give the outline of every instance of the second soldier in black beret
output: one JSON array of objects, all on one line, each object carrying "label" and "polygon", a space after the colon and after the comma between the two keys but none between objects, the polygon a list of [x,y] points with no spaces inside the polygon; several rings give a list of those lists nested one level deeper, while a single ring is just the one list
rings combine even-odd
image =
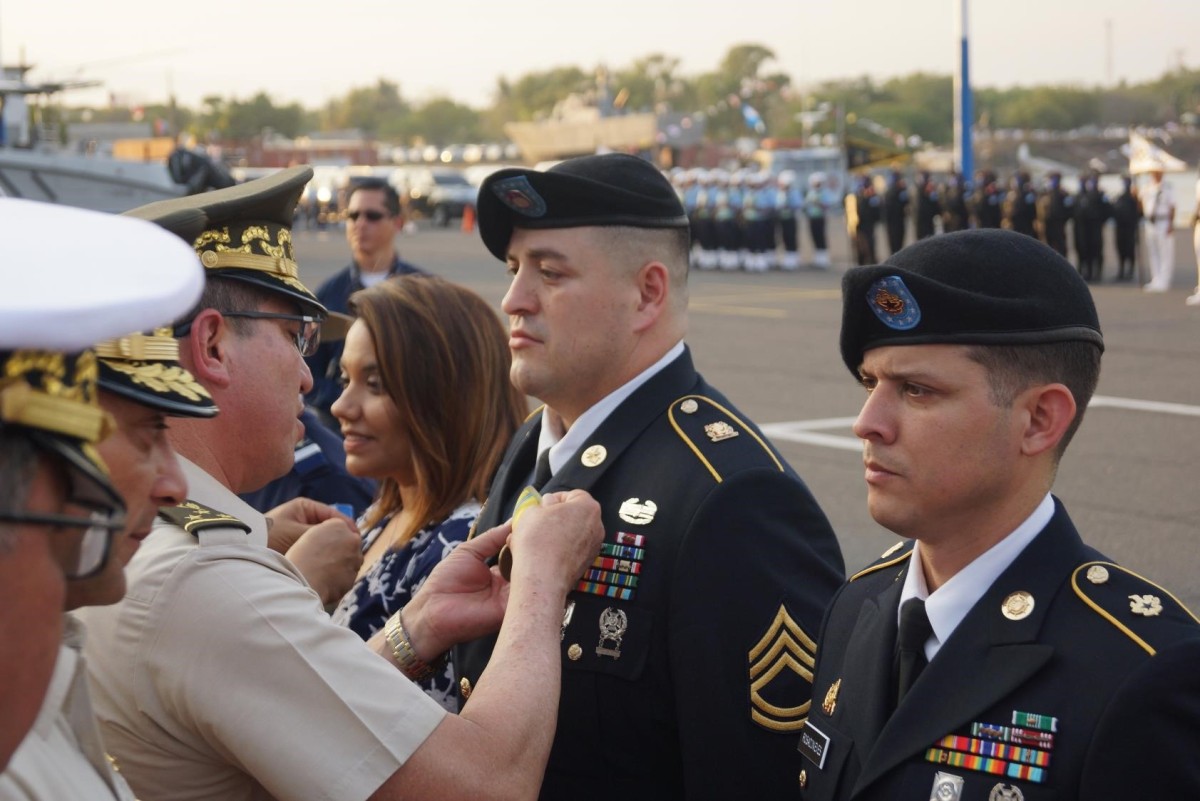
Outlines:
[{"label": "second soldier in black beret", "polygon": [[[672,187],[654,166],[633,156],[612,154],[568,160],[545,172],[513,168],[492,174],[480,188],[479,226],[486,247],[507,265],[512,282],[501,307],[509,317],[515,386],[545,403],[518,432],[496,476],[478,524],[480,532],[509,518],[521,488],[532,483],[547,491],[583,488],[601,502],[606,539],[601,553],[569,599],[562,631],[562,693],[555,741],[541,794],[542,799],[686,799],[781,798],[794,793],[799,761],[793,738],[808,711],[814,641],[824,607],[843,575],[842,559],[829,524],[805,485],[750,421],[697,373],[685,343],[689,238],[687,217]],[[465,698],[488,663],[492,642],[465,645],[457,656]]]},{"label": "second soldier in black beret", "polygon": [[1200,671],[1200,625],[1172,595],[1085,545],[1051,487],[1061,458],[1097,385],[1104,342],[1089,289],[1071,265],[1047,246],[1017,232],[981,229],[925,239],[878,266],[851,269],[843,280],[842,358],[868,393],[853,430],[863,441],[869,511],[877,522],[906,539],[852,578],[831,605],[821,636],[812,710],[797,742],[806,763],[800,781],[805,799],[992,801],[1200,797]]}]

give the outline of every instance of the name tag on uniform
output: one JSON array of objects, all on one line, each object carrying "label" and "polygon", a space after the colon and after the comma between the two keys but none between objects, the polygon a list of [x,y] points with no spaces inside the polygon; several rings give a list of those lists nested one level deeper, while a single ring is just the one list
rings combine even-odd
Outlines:
[{"label": "name tag on uniform", "polygon": [[828,753],[830,738],[813,725],[811,721],[807,721],[800,731],[800,738],[798,746],[799,752],[819,769],[823,769]]}]

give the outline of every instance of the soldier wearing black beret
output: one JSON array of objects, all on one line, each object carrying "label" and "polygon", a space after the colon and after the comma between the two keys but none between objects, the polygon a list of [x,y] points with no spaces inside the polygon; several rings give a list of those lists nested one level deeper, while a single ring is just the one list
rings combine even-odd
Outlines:
[{"label": "soldier wearing black beret", "polygon": [[805,799],[952,800],[1200,798],[1200,625],[1170,592],[1117,565],[1082,542],[1061,502],[1049,494],[1058,463],[1096,387],[1104,343],[1088,287],[1069,263],[1041,242],[1008,230],[972,230],[922,240],[880,265],[849,270],[843,281],[842,358],[868,392],[854,431],[863,441],[868,503],[873,519],[906,539],[856,575],[837,595],[823,624],[814,684],[814,705],[797,743],[806,763],[800,782]]},{"label": "soldier wearing black beret", "polygon": [[[800,764],[793,737],[809,710],[814,639],[824,609],[843,574],[842,559],[828,522],[802,481],[748,419],[697,373],[683,339],[686,327],[689,230],[684,210],[667,180],[649,162],[616,154],[568,160],[545,172],[522,169],[499,170],[482,184],[479,200],[479,226],[486,247],[507,265],[512,282],[501,307],[509,317],[515,386],[545,403],[514,436],[478,523],[480,532],[509,518],[520,490],[530,483],[547,491],[584,488],[601,503],[606,538],[600,555],[571,595],[561,633],[562,687],[556,737],[541,794],[542,799],[686,799],[780,798],[793,793]],[[490,657],[492,642],[480,641],[460,648],[463,696],[469,695]]]}]

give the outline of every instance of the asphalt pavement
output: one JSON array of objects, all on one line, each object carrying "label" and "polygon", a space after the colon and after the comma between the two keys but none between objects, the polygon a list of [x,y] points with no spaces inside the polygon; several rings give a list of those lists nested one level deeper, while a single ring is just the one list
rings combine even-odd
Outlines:
[{"label": "asphalt pavement", "polygon": [[[1200,415],[1200,307],[1185,307],[1186,288],[1178,287],[1164,294],[1146,295],[1136,285],[1107,283],[1093,288],[1107,344],[1097,396],[1061,464],[1054,492],[1064,502],[1085,540],[1119,563],[1161,584],[1196,611],[1200,611]],[[861,449],[849,428],[864,396],[839,356],[840,278],[847,265],[847,246],[839,231],[831,229],[834,269],[758,274],[693,271],[690,282],[690,327],[687,339],[700,371],[763,428],[808,484],[837,531],[850,572],[868,563],[896,541],[896,536],[876,525],[867,513]],[[401,257],[445,278],[470,286],[498,307],[508,282],[504,266],[486,251],[475,231],[423,228],[398,238]],[[294,239],[302,277],[313,288],[347,262],[348,251],[340,228],[321,231],[296,231]],[[1116,275],[1110,251],[1107,276]],[[1190,269],[1182,258],[1177,271]],[[1181,237],[1177,248],[1191,245]]]}]

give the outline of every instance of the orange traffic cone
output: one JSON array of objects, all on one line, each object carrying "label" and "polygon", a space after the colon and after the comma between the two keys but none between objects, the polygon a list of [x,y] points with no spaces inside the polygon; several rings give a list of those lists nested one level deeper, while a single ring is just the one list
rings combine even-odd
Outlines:
[{"label": "orange traffic cone", "polygon": [[469,204],[464,207],[462,218],[461,230],[466,233],[470,233],[474,230],[476,219],[475,209],[473,204]]}]

